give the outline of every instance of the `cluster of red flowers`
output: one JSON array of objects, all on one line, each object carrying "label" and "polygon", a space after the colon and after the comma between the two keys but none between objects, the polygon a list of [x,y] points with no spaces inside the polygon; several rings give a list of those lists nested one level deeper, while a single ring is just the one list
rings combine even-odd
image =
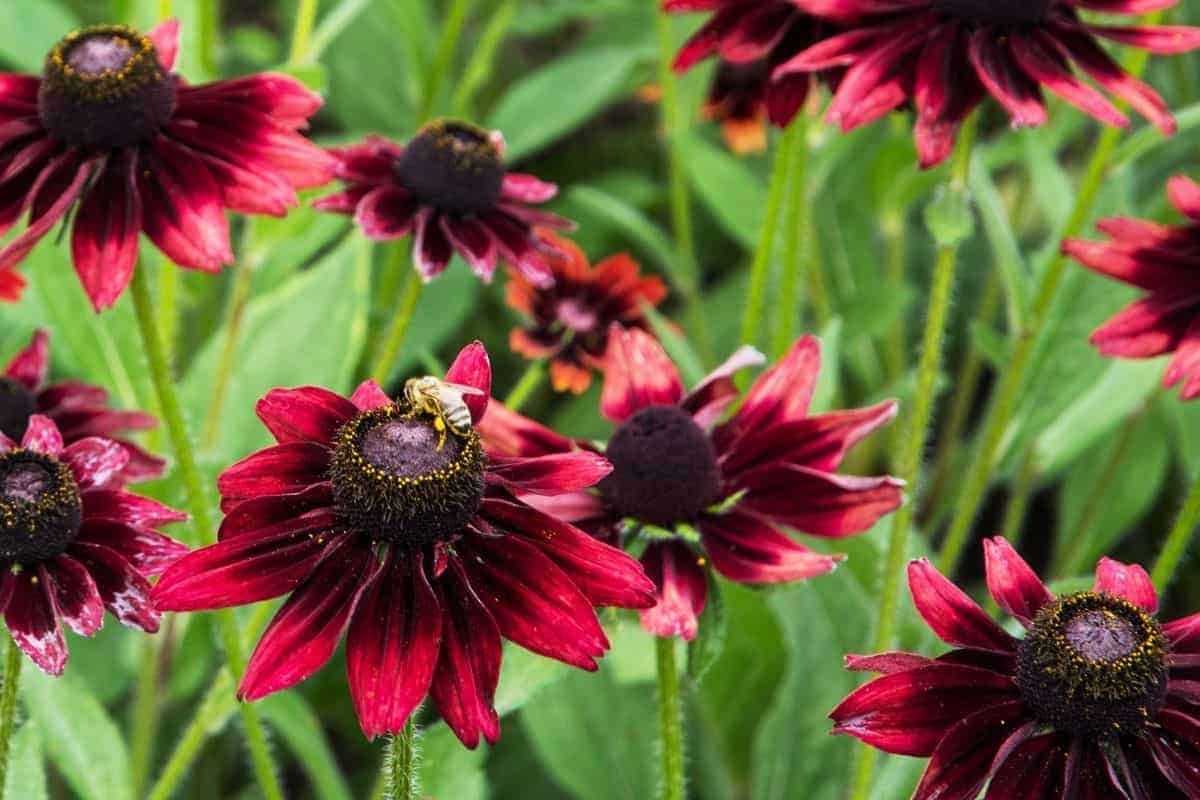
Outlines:
[{"label": "cluster of red flowers", "polygon": [[[506,168],[501,134],[449,119],[430,122],[404,145],[380,138],[325,152],[300,134],[321,102],[292,78],[270,74],[192,87],[173,73],[179,26],[168,22],[146,35],[118,25],[71,33],[50,51],[43,76],[0,75],[0,228],[7,231],[28,210],[29,226],[0,251],[0,299],[18,300],[24,282],[16,267],[59,220],[70,219],[72,260],[97,311],[116,303],[136,269],[140,232],[181,267],[215,272],[233,260],[225,211],[281,215],[298,202],[296,191],[341,179],[345,187],[315,203],[322,210],[351,215],[366,237],[384,242],[411,235],[415,267],[426,281],[438,276],[457,252],[485,282],[503,259],[511,268],[507,300],[528,322],[511,333],[513,350],[550,361],[554,389],[583,393],[597,370],[604,376],[598,412],[615,426],[606,444],[570,439],[494,401],[489,356],[479,342],[464,347],[443,378],[413,376],[396,398],[368,380],[348,397],[314,386],[269,391],[255,409],[276,443],[233,464],[217,479],[224,516],[215,544],[191,552],[158,529],[187,517],[127,487],[162,473],[166,464],[117,434],[154,425],[151,415],[110,409],[104,389],[76,382],[47,384],[48,338],[41,331],[0,377],[0,605],[15,642],[45,671],[60,674],[68,657],[59,620],[81,635],[95,634],[107,607],[121,622],[154,632],[162,612],[225,608],[287,596],[250,658],[237,695],[251,701],[294,685],[320,670],[346,637],[347,685],[365,735],[397,734],[427,696],[466,747],[500,737],[495,698],[504,641],[590,671],[610,647],[596,607],[634,608],[654,636],[695,638],[714,576],[753,585],[805,580],[833,571],[844,556],[803,546],[791,533],[835,540],[865,531],[904,502],[903,482],[889,476],[853,477],[837,472],[850,448],[895,417],[898,404],[810,414],[821,358],[818,341],[805,335],[743,393],[734,376],[766,359],[745,346],[689,391],[643,315],[666,298],[665,286],[622,253],[592,266],[578,246],[554,233],[572,223],[537,207],[555,197],[557,186]],[[1016,639],[923,559],[908,567],[914,603],[925,621],[954,650],[935,659],[904,652],[848,657],[849,668],[881,673],[832,711],[836,729],[886,751],[932,758],[916,795],[923,800],[1035,797],[1200,797],[1199,615],[1161,625],[1154,588],[1142,569],[1102,559],[1093,589],[1055,598],[1005,540],[986,541],[988,591],[1027,631]],[[682,70],[713,54],[722,60],[708,108],[739,147],[754,143],[759,115],[786,126],[821,77],[834,91],[828,117],[848,130],[911,104],[922,165],[943,161],[963,120],[990,94],[1022,126],[1044,122],[1043,86],[1107,123],[1128,123],[1107,97],[1075,76],[1075,67],[1168,132],[1175,126],[1162,100],[1106,56],[1096,36],[1162,53],[1200,46],[1200,31],[1188,28],[1116,27],[1083,22],[1078,8],[1130,14],[1173,5],[1165,0],[665,0],[665,10],[714,12],[677,57]],[[1169,194],[1191,223],[1180,229],[1121,217],[1100,223],[1111,242],[1067,241],[1063,250],[1090,268],[1150,292],[1093,335],[1104,354],[1141,358],[1174,352],[1165,380],[1193,399],[1200,386],[1200,186],[1177,177]],[[640,562],[623,549],[636,541]]]}]

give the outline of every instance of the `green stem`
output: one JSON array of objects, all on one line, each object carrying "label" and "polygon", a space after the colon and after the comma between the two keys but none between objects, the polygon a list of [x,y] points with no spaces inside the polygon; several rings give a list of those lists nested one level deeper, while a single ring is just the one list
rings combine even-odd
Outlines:
[{"label": "green stem", "polygon": [[241,324],[251,292],[253,271],[244,264],[235,271],[234,283],[231,291],[227,321],[225,327],[225,337],[213,383],[213,389],[201,438],[203,448],[210,448],[215,444],[217,437],[235,361]]},{"label": "green stem", "polygon": [[402,731],[397,735],[389,737],[386,743],[384,756],[385,796],[388,800],[416,800],[419,794],[417,768],[417,733],[414,720],[415,712],[410,714]]},{"label": "green stem", "polygon": [[[215,541],[216,533],[210,507],[184,417],[178,394],[172,380],[156,321],[152,298],[144,263],[135,269],[131,285],[134,308],[151,376],[164,422],[188,496],[191,515],[200,539],[206,542]],[[267,800],[282,800],[282,793],[256,710],[250,704],[242,704],[241,709],[247,742],[258,781]],[[240,676],[244,665],[235,619],[230,610],[217,613],[218,626],[231,674]]]},{"label": "green stem", "polygon": [[318,8],[318,0],[298,0],[298,4],[295,23],[288,62],[289,66],[297,66],[305,63],[308,58],[309,45],[314,27]]},{"label": "green stem", "polygon": [[661,768],[659,800],[685,800],[684,748],[681,698],[675,651],[675,639],[658,637],[656,641],[656,652]]},{"label": "green stem", "polygon": [[456,116],[469,116],[474,97],[484,83],[493,73],[493,66],[497,52],[505,38],[518,9],[517,0],[505,0],[496,7],[474,47],[472,54],[454,90],[451,107]]},{"label": "green stem", "polygon": [[505,399],[503,404],[512,411],[519,411],[537,388],[541,385],[546,373],[545,361],[533,361],[529,365],[517,383]]},{"label": "green stem", "polygon": [[159,20],[164,20],[170,18],[173,13],[173,5],[172,0],[158,0],[157,7],[157,12]]},{"label": "green stem", "polygon": [[1014,548],[1018,548],[1022,537],[1023,525],[1029,502],[1036,487],[1039,468],[1036,456],[1036,447],[1031,442],[1025,449],[1018,467],[1004,515],[1002,528],[1003,536]]},{"label": "green stem", "polygon": [[[897,292],[903,291],[906,274],[906,249],[905,226],[902,217],[898,214],[887,216],[883,222],[886,236],[885,275],[889,285]],[[884,358],[888,380],[894,385],[899,385],[903,378],[907,365],[907,326],[903,315],[899,315],[887,335],[884,350]]]},{"label": "green stem", "polygon": [[685,301],[689,324],[699,352],[706,363],[711,362],[713,351],[700,292],[701,274],[696,253],[682,139],[686,129],[685,119],[681,113],[677,80],[671,65],[674,57],[675,47],[670,18],[658,8],[658,0],[654,0],[657,40],[659,52],[658,77],[661,93],[662,127],[667,146],[669,180],[668,184],[672,229],[679,255],[679,263],[683,273],[676,276]]},{"label": "green stem", "polygon": [[[946,574],[952,573],[957,566],[972,526],[982,504],[999,451],[1021,395],[1038,340],[1056,300],[1069,260],[1060,252],[1051,261],[1042,274],[1026,324],[1017,334],[1015,346],[1007,368],[1001,377],[983,426],[977,451],[971,460],[967,477],[938,560],[939,569]],[[1115,127],[1106,127],[1094,150],[1073,209],[1059,238],[1064,239],[1078,236],[1091,215],[1104,181],[1109,163],[1123,131]],[[1126,69],[1134,78],[1141,75],[1150,54],[1146,51],[1134,50],[1126,60]],[[1163,11],[1147,15],[1145,24],[1154,25],[1162,19]]]},{"label": "green stem", "polygon": [[807,175],[809,152],[807,137],[807,118],[802,112],[791,124],[788,134],[795,136],[786,185],[789,192],[782,255],[782,273],[779,288],[775,330],[772,345],[772,353],[777,358],[783,355],[793,342],[800,303],[797,296],[799,277],[803,270],[804,254],[803,234],[808,213],[807,206],[809,197]]},{"label": "green stem", "polygon": [[159,683],[158,670],[159,658],[158,637],[147,637],[142,641],[136,690],[130,730],[130,753],[133,796],[140,797],[147,781],[154,754],[154,747],[158,729]]},{"label": "green stem", "polygon": [[1186,553],[1200,519],[1200,478],[1197,478],[1193,483],[1152,571],[1151,578],[1159,593],[1165,592],[1174,577],[1176,570]]},{"label": "green stem", "polygon": [[380,384],[384,384],[388,378],[412,321],[424,283],[419,273],[414,269],[410,269],[399,308],[394,316],[371,372],[373,378]]},{"label": "green stem", "polygon": [[442,24],[442,30],[425,83],[424,90],[417,116],[418,123],[423,123],[432,114],[443,82],[452,65],[465,23],[470,14],[473,0],[453,0]]},{"label": "green stem", "polygon": [[6,657],[3,676],[3,683],[0,687],[0,800],[4,798],[6,786],[11,739],[14,730],[21,668],[23,664],[22,654],[15,641],[9,638],[6,650]]},{"label": "green stem", "polygon": [[[908,423],[901,446],[897,472],[915,494],[918,489],[922,456],[928,438],[935,397],[936,380],[940,370],[946,323],[948,318],[957,263],[958,244],[945,244],[939,248],[934,270],[927,317],[923,333],[916,388]],[[892,648],[911,525],[917,504],[913,496],[894,515],[886,558],[873,646],[873,652],[882,652]],[[972,115],[959,132],[956,153],[949,180],[949,191],[965,193],[978,115]],[[865,800],[869,795],[876,758],[872,750],[862,749],[855,771],[854,799]]]},{"label": "green stem", "polygon": [[178,331],[178,291],[180,279],[180,270],[165,262],[159,272],[158,299],[158,324],[164,344],[164,351],[168,362],[173,360]]},{"label": "green stem", "polygon": [[785,191],[790,176],[793,154],[798,144],[802,144],[802,129],[791,127],[785,131],[776,148],[774,165],[768,191],[762,226],[750,269],[750,277],[744,314],[741,329],[741,343],[756,346],[762,322],[763,310],[767,285],[778,236],[778,228]]}]

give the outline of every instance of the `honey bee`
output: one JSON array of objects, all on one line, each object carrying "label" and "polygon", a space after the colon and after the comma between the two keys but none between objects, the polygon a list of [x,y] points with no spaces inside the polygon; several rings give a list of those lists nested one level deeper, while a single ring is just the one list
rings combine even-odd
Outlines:
[{"label": "honey bee", "polygon": [[483,396],[484,392],[474,387],[445,382],[433,376],[426,376],[407,380],[404,386],[404,398],[412,406],[413,410],[430,414],[434,417],[434,427],[440,436],[437,450],[441,450],[445,443],[447,430],[464,437],[472,430],[472,420],[471,413],[464,400],[465,395]]}]

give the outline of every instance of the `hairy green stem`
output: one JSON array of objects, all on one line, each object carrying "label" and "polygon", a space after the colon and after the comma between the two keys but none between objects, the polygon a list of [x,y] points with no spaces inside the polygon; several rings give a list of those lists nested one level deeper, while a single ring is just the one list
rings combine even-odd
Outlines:
[{"label": "hairy green stem", "polygon": [[418,736],[414,720],[415,710],[408,718],[402,731],[398,734],[388,738],[385,747],[383,767],[385,778],[385,797],[389,800],[416,800],[419,794],[417,767],[417,742]]},{"label": "hairy green stem", "polygon": [[4,799],[7,777],[11,741],[14,730],[21,668],[23,664],[22,652],[10,636],[7,643],[3,678],[3,682],[0,686],[0,800]]},{"label": "hairy green stem", "polygon": [[661,770],[659,792],[659,800],[685,800],[685,781],[682,707],[678,672],[676,667],[675,638],[657,637],[656,641],[657,687],[660,741]]},{"label": "hairy green stem", "polygon": [[[1060,252],[1051,261],[1042,274],[1026,324],[1018,333],[1007,368],[1001,376],[983,426],[977,450],[970,462],[966,479],[938,559],[938,566],[944,574],[951,574],[957,566],[975,519],[983,503],[1005,434],[1013,417],[1032,362],[1038,339],[1056,302],[1069,260]],[[1103,132],[1087,165],[1083,182],[1071,213],[1061,234],[1063,239],[1079,235],[1092,213],[1108,170],[1109,163],[1123,131],[1115,127],[1108,127]],[[1149,56],[1147,51],[1135,50],[1126,61],[1126,70],[1135,77],[1141,76]],[[1161,20],[1163,11],[1148,15],[1146,24],[1152,25]]]},{"label": "hairy green stem", "polygon": [[1161,593],[1166,591],[1175,575],[1177,569],[1186,554],[1200,519],[1200,478],[1197,478],[1193,483],[1151,573],[1151,578],[1157,590]]},{"label": "hairy green stem", "polygon": [[808,185],[809,145],[807,139],[808,118],[802,113],[791,122],[796,140],[792,154],[787,186],[789,191],[782,256],[782,273],[779,287],[775,329],[771,352],[777,358],[783,355],[793,342],[800,304],[798,294],[799,279],[804,270],[806,221],[810,214],[808,208],[809,198]]},{"label": "hairy green stem", "polygon": [[318,0],[298,0],[296,16],[288,62],[289,66],[297,66],[307,62],[310,43],[315,23],[318,7]]},{"label": "hairy green stem", "polygon": [[134,797],[141,797],[147,781],[154,754],[155,742],[158,730],[159,650],[157,637],[145,637],[140,645],[138,676],[133,709],[130,722],[130,752],[132,793]]},{"label": "hairy green stem", "polygon": [[[176,388],[173,383],[158,329],[145,265],[141,264],[135,269],[131,284],[131,291],[139,330],[162,417],[188,496],[190,512],[200,539],[206,542],[215,541],[216,533],[209,503]],[[258,782],[267,800],[282,800],[282,793],[257,711],[251,706],[243,703],[241,710],[247,743]],[[235,619],[231,611],[217,612],[218,630],[224,645],[231,674],[240,676],[244,665]]]},{"label": "hairy green stem", "polygon": [[512,411],[519,411],[537,388],[541,385],[546,373],[546,366],[544,361],[532,361],[504,401],[504,405]]},{"label": "hairy green stem", "polygon": [[759,332],[761,328],[767,284],[778,238],[778,229],[785,192],[792,171],[791,164],[797,146],[803,146],[803,126],[792,126],[785,131],[777,145],[771,179],[769,185],[762,226],[750,269],[750,277],[741,329],[740,343],[753,346],[757,345]]},{"label": "hairy green stem", "polygon": [[[915,393],[897,464],[899,477],[906,481],[913,495],[894,515],[885,562],[873,646],[873,652],[883,652],[892,648],[911,525],[917,504],[915,496],[919,488],[922,457],[930,431],[937,378],[940,370],[945,331],[950,308],[957,263],[958,243],[940,245],[934,268],[926,322],[923,334]],[[979,116],[973,114],[960,131],[949,180],[949,192],[966,193],[972,148]],[[865,800],[869,795],[876,758],[873,751],[863,749],[855,771],[853,798]]]},{"label": "hairy green stem", "polygon": [[212,394],[201,436],[202,447],[209,448],[215,444],[223,414],[225,402],[234,367],[241,325],[251,292],[253,271],[244,264],[235,271],[234,281],[229,300],[229,309],[225,326],[225,337],[213,382]]},{"label": "hairy green stem", "polygon": [[405,285],[399,307],[391,322],[371,372],[372,377],[383,386],[390,375],[395,361],[411,324],[424,283],[419,273],[414,269],[410,269]]},{"label": "hairy green stem", "polygon": [[700,355],[706,363],[711,362],[713,350],[700,291],[701,273],[696,253],[689,192],[686,177],[682,137],[685,131],[685,119],[681,113],[677,80],[672,68],[675,48],[670,19],[658,6],[658,0],[652,0],[655,6],[656,29],[659,54],[658,65],[658,78],[661,91],[662,127],[667,146],[669,180],[668,184],[672,229],[679,255],[679,263],[683,274],[674,275],[684,296],[689,325]]}]

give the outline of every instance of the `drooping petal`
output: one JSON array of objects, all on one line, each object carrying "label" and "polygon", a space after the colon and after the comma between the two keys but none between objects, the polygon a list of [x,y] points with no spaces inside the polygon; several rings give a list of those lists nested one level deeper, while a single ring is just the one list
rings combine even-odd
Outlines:
[{"label": "drooping petal", "polygon": [[102,545],[119,553],[145,576],[157,575],[189,551],[187,546],[148,527],[101,519],[86,518],[78,534],[78,540]]},{"label": "drooping petal", "polygon": [[330,508],[334,505],[332,483],[327,481],[294,493],[261,496],[234,503],[225,510],[226,515],[218,530],[218,541],[247,534],[253,534],[279,524],[284,524],[307,516],[311,512]]},{"label": "drooping petal", "polygon": [[26,196],[34,198],[30,224],[24,231],[0,250],[0,274],[20,264],[36,245],[67,213],[81,195],[93,170],[98,164],[97,160],[80,161],[72,151],[68,151],[46,164]]},{"label": "drooping petal", "polygon": [[504,178],[502,188],[502,197],[507,200],[528,203],[543,203],[549,201],[557,194],[558,188],[555,184],[543,181],[531,175],[518,173],[507,173]]},{"label": "drooping petal", "polygon": [[138,173],[138,189],[141,197],[143,228],[158,248],[180,267],[218,273],[223,265],[234,263],[229,234],[229,229],[220,188],[210,171],[198,157],[167,137],[157,137],[153,150],[145,152]]},{"label": "drooping petal", "polygon": [[11,360],[3,372],[4,376],[16,381],[33,393],[38,391],[44,382],[49,369],[49,334],[43,329],[38,329],[31,338],[30,343]]},{"label": "drooping petal", "polygon": [[740,502],[743,508],[773,521],[793,527],[807,534],[830,538],[843,538],[869,529],[884,515],[898,508],[903,501],[902,481],[889,477],[861,477],[845,476],[786,463],[772,463],[738,476],[730,488],[747,492]]},{"label": "drooping petal", "polygon": [[421,552],[392,547],[379,575],[364,592],[354,613],[348,634],[346,647],[348,682],[361,728],[369,740],[381,735],[399,733],[410,715],[420,704],[431,686],[441,644],[442,612],[424,571]]},{"label": "drooping petal", "polygon": [[154,528],[166,524],[187,521],[188,515],[149,498],[118,490],[97,490],[83,493],[81,497],[85,518],[90,521],[109,521],[124,524]]},{"label": "drooping petal", "polygon": [[471,412],[473,424],[478,424],[487,411],[491,389],[492,373],[490,361],[486,350],[482,343],[476,340],[461,350],[447,371],[445,378],[447,382],[477,389],[480,394],[464,394],[463,400]]},{"label": "drooping petal", "polygon": [[79,207],[72,230],[71,249],[75,269],[94,309],[98,312],[111,307],[122,294],[132,277],[137,260],[139,235],[142,225],[141,197],[137,184],[137,151],[128,151],[112,157],[109,164],[102,170]]},{"label": "drooping petal", "polygon": [[5,621],[13,639],[23,652],[31,658],[38,668],[51,675],[62,675],[68,656],[67,647],[56,617],[53,594],[54,589],[51,582],[42,578],[40,569],[27,569],[19,574],[6,577],[6,582],[11,582],[12,593],[5,611]]},{"label": "drooping petal", "polygon": [[925,621],[938,637],[949,644],[1004,653],[1015,652],[1016,640],[996,624],[976,602],[942,574],[926,558],[909,562],[908,571],[909,584],[915,607]]},{"label": "drooping petal", "polygon": [[666,638],[679,637],[690,643],[698,633],[699,618],[705,608],[707,596],[707,576],[697,557],[686,544],[680,541],[651,542],[642,556],[642,563],[648,576],[656,586],[656,605],[640,613],[642,627],[655,636]]},{"label": "drooping petal", "polygon": [[704,518],[700,527],[704,548],[715,569],[729,580],[752,584],[790,582],[805,579],[834,571],[844,556],[815,553],[776,529],[744,514],[732,513],[724,516]]},{"label": "drooping petal", "polygon": [[1070,739],[1064,734],[1053,732],[1029,738],[1017,746],[998,767],[984,800],[1008,800],[1012,798],[1055,798],[1064,796],[1067,778],[1066,773],[1068,755],[1070,751]]},{"label": "drooping petal", "polygon": [[1032,569],[1008,542],[1000,536],[984,541],[986,575],[989,592],[998,605],[1028,628],[1040,609],[1054,600],[1053,596]]},{"label": "drooping petal", "polygon": [[115,550],[95,543],[77,540],[68,549],[68,553],[85,566],[94,581],[106,608],[124,625],[138,628],[149,633],[157,632],[161,618],[161,613],[151,600],[151,586],[145,577],[123,556]]},{"label": "drooping petal", "polygon": [[933,659],[912,653],[894,651],[864,656],[849,654],[844,657],[844,665],[847,670],[858,671],[875,672],[881,674],[891,674],[927,666],[934,663]]},{"label": "drooping petal", "polygon": [[537,422],[516,412],[510,410],[497,400],[492,399],[484,416],[475,427],[482,438],[485,451],[492,455],[531,457],[567,452],[573,449],[572,441]]},{"label": "drooping petal", "polygon": [[1037,724],[1031,721],[1020,724],[1027,713],[1020,702],[1008,702],[984,708],[973,713],[951,726],[934,750],[931,760],[914,795],[914,800],[975,800],[989,777],[992,764],[1002,749],[1016,746],[1033,735]]},{"label": "drooping petal", "polygon": [[493,744],[500,738],[500,721],[493,702],[499,677],[502,654],[502,642],[497,624],[470,584],[459,562],[453,559],[437,586],[439,605],[442,611],[441,650],[431,689],[433,697],[446,723],[469,750],[477,747],[481,735]]},{"label": "drooping petal", "polygon": [[238,690],[239,699],[252,701],[290,687],[311,676],[327,662],[337,647],[365,588],[371,584],[379,567],[371,549],[348,538],[333,544],[327,556],[293,593],[277,613],[264,633],[250,659]]},{"label": "drooping petal", "polygon": [[731,419],[716,429],[714,436],[720,450],[725,450],[724,445],[741,435],[806,418],[821,365],[820,345],[813,336],[805,336],[800,338],[779,362],[759,376],[747,394],[741,407]]},{"label": "drooping petal", "polygon": [[754,348],[744,346],[735,351],[725,362],[701,381],[681,402],[681,407],[692,414],[697,424],[706,428],[717,422],[731,404],[736,400],[740,393],[733,382],[733,376],[740,370],[765,363],[765,356]]},{"label": "drooping petal", "polygon": [[115,477],[119,475],[129,462],[129,452],[119,444],[111,440],[97,437],[89,437],[73,442],[62,451],[61,460],[70,467],[81,490],[109,487]]},{"label": "drooping petal", "polygon": [[83,564],[66,554],[60,555],[38,566],[40,579],[52,587],[56,610],[61,619],[76,633],[83,636],[92,636],[99,630],[103,622],[104,604],[95,582]]},{"label": "drooping petal", "polygon": [[358,414],[358,408],[349,400],[329,390],[313,386],[307,386],[294,389],[273,389],[257,402],[255,410],[258,417],[281,445],[293,442],[311,442],[326,445],[332,442],[338,429]]},{"label": "drooping petal", "polygon": [[615,323],[609,329],[608,344],[605,356],[605,372],[601,403],[601,413],[608,419],[619,424],[641,409],[655,405],[675,405],[685,397],[683,383],[676,368],[659,343],[649,334],[639,329],[627,328]]},{"label": "drooping petal", "polygon": [[415,216],[415,233],[412,252],[415,266],[419,274],[426,283],[434,279],[446,269],[453,254],[453,247],[442,230],[437,218],[437,212],[427,207],[420,207]]},{"label": "drooping petal", "polygon": [[1128,565],[1103,556],[1097,566],[1093,591],[1122,598],[1151,614],[1156,613],[1158,606],[1157,593],[1145,569],[1138,565]]},{"label": "drooping petal", "polygon": [[367,238],[377,241],[388,241],[403,237],[411,233],[416,223],[417,203],[411,195],[398,187],[390,186],[382,186],[365,194],[356,205],[355,220]]},{"label": "drooping petal", "polygon": [[488,479],[501,483],[515,492],[529,492],[551,496],[594,486],[612,471],[612,464],[600,454],[587,450],[576,450],[569,452],[527,458],[493,455],[489,457],[485,474]]}]

